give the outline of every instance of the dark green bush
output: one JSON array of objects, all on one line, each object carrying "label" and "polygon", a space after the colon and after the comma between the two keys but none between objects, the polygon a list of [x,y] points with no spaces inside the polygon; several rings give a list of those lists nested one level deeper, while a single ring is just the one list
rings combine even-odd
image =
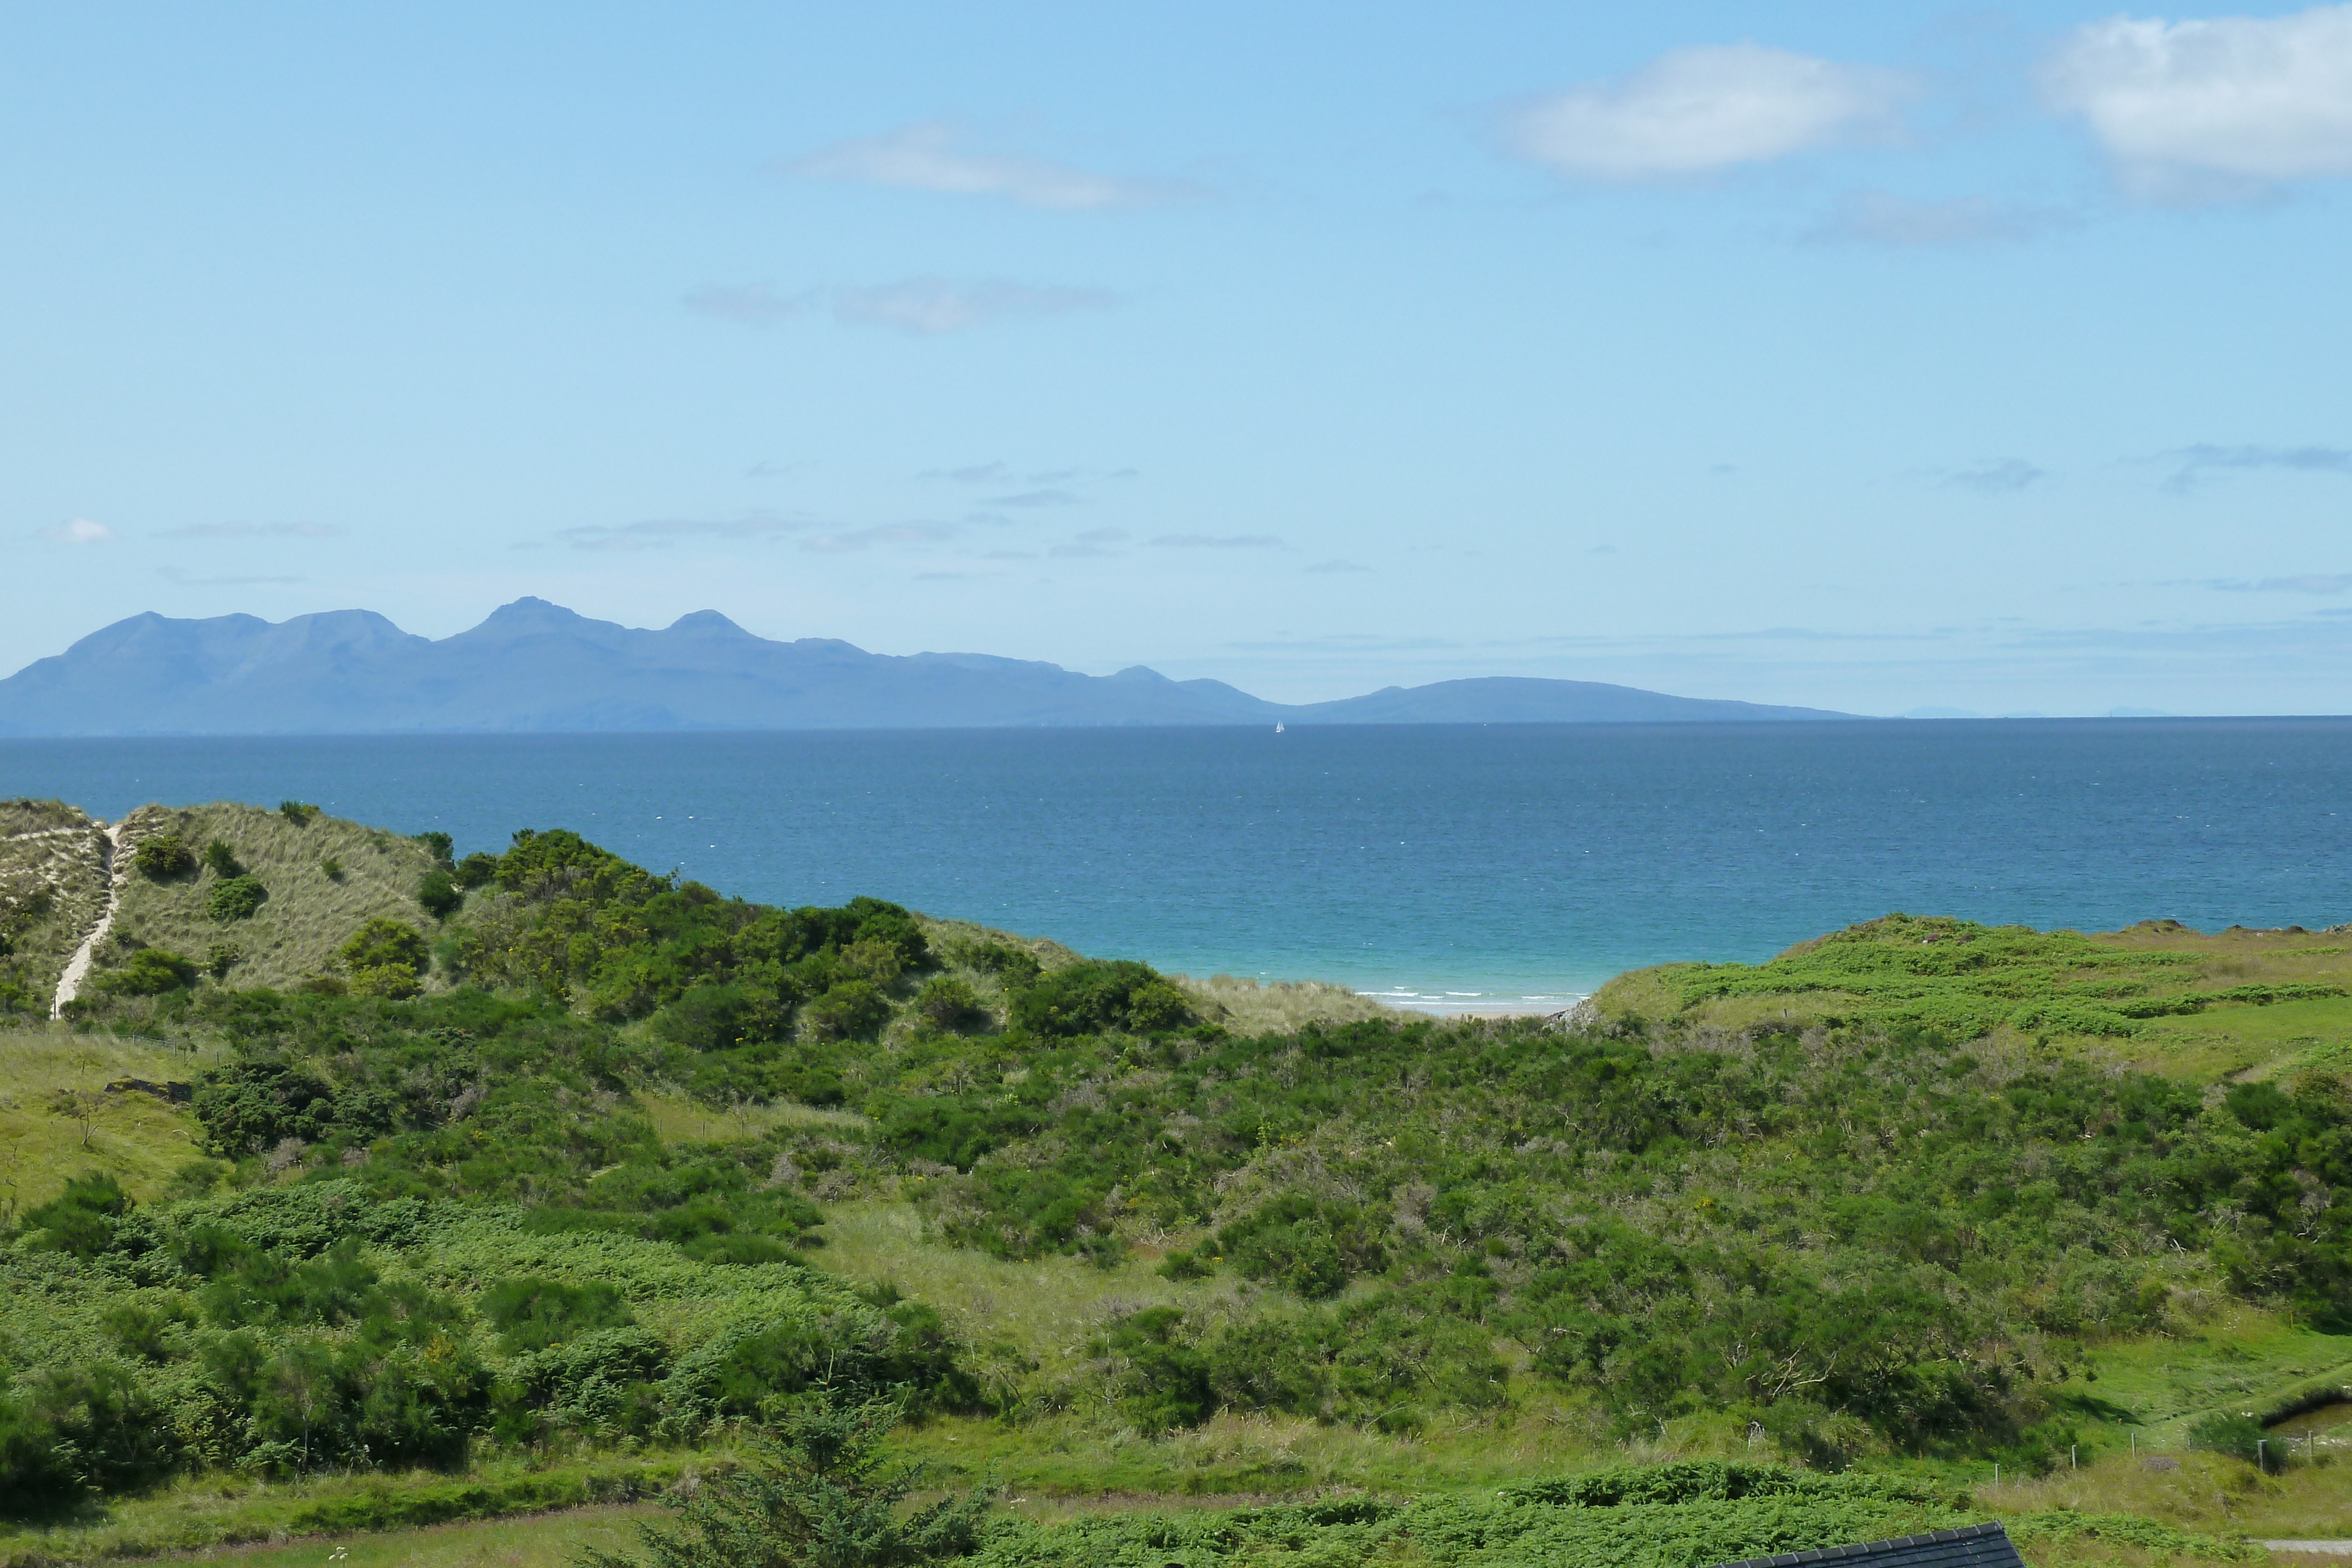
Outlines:
[{"label": "dark green bush", "polygon": [[1013,1006],[1013,1020],[1038,1035],[1067,1037],[1114,1031],[1143,1036],[1178,1028],[1192,1019],[1189,1005],[1181,992],[1147,966],[1130,961],[1084,961],[1046,975],[1020,994]]},{"label": "dark green bush", "polygon": [[1379,1272],[1388,1261],[1381,1236],[1382,1225],[1356,1205],[1318,1200],[1304,1192],[1286,1192],[1222,1228],[1217,1235],[1220,1249],[1244,1275],[1282,1286],[1311,1300],[1337,1294],[1356,1274]]},{"label": "dark green bush", "polygon": [[167,880],[186,875],[193,872],[196,864],[195,857],[176,834],[158,834],[143,840],[133,852],[133,865],[140,873],[152,880]]},{"label": "dark green bush", "polygon": [[107,1361],[55,1369],[47,1372],[33,1387],[34,1408],[59,1439],[70,1446],[87,1482],[101,1492],[117,1493],[142,1489],[165,1477],[178,1460],[178,1448],[172,1425],[160,1404],[130,1371]]},{"label": "dark green bush", "polygon": [[163,948],[144,947],[135,950],[122,966],[103,973],[93,984],[93,988],[104,995],[154,996],[186,988],[195,982],[198,967],[184,956]]},{"label": "dark green bush", "polygon": [[2215,1414],[2200,1418],[2188,1429],[2189,1447],[2236,1458],[2251,1465],[2273,1458],[2263,1448],[2266,1432],[2251,1416]]},{"label": "dark green bush", "polygon": [[217,922],[227,923],[251,918],[268,896],[260,881],[251,876],[240,874],[226,878],[214,886],[207,898],[206,910],[208,917]]},{"label": "dark green bush", "polygon": [[979,1544],[980,1528],[996,1495],[990,1485],[910,1508],[907,1500],[929,1479],[921,1467],[884,1464],[879,1448],[901,1413],[889,1400],[846,1406],[811,1398],[779,1408],[773,1441],[758,1445],[746,1466],[717,1476],[698,1490],[674,1525],[645,1527],[643,1560],[592,1549],[583,1559],[583,1568],[772,1568],[780,1564],[808,1564],[814,1568],[907,1568],[969,1556]]},{"label": "dark green bush", "polygon": [[877,987],[865,980],[848,980],[837,985],[800,1009],[800,1021],[805,1031],[817,1040],[845,1040],[868,1037],[888,1020],[892,1011],[887,998]]},{"label": "dark green bush", "polygon": [[1208,1357],[1177,1335],[1185,1315],[1180,1309],[1163,1306],[1148,1309],[1120,1321],[1106,1337],[1106,1351],[1125,1364],[1116,1378],[1122,1413],[1147,1437],[1199,1425],[1215,1412],[1217,1401]]},{"label": "dark green bush", "polygon": [[969,983],[951,976],[937,976],[927,982],[916,998],[916,1011],[927,1021],[940,1029],[954,1030],[986,1019],[987,1013]]},{"label": "dark green bush", "polygon": [[429,831],[415,835],[416,841],[427,851],[436,867],[446,871],[453,868],[452,854],[455,841],[448,833],[437,831]]},{"label": "dark green bush", "polygon": [[460,889],[470,890],[488,884],[496,878],[500,857],[483,852],[475,852],[467,855],[455,869],[456,881]]},{"label": "dark green bush", "polygon": [[224,841],[215,838],[207,845],[204,852],[205,863],[218,876],[225,879],[242,875],[245,869],[237,860],[233,848]]},{"label": "dark green bush", "polygon": [[599,1281],[581,1286],[549,1278],[525,1277],[499,1281],[480,1297],[480,1309],[499,1331],[500,1343],[511,1353],[541,1350],[592,1330],[631,1326],[635,1316],[615,1288]]},{"label": "dark green bush", "polygon": [[52,1423],[29,1404],[0,1391],[0,1517],[25,1518],[68,1512],[87,1492],[84,1473],[69,1443],[61,1438]]},{"label": "dark green bush", "polygon": [[304,827],[320,813],[320,808],[313,804],[289,800],[281,802],[278,810],[284,819],[298,827]]},{"label": "dark green bush", "polygon": [[436,868],[427,873],[420,883],[416,900],[424,909],[436,919],[446,919],[462,905],[465,897],[447,871]]},{"label": "dark green bush", "polygon": [[133,1204],[113,1176],[91,1170],[68,1179],[59,1197],[27,1212],[24,1219],[25,1228],[38,1234],[42,1246],[88,1259],[112,1249],[117,1220],[130,1213]]}]

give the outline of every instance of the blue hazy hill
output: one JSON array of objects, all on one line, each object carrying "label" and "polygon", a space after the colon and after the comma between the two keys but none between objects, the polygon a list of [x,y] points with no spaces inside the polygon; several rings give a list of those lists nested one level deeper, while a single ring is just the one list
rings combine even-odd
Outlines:
[{"label": "blue hazy hill", "polygon": [[873,654],[838,639],[773,641],[752,635],[714,611],[695,612],[662,630],[627,629],[530,597],[501,607],[477,627],[439,641],[407,633],[371,611],[326,612],[274,623],[244,614],[190,621],[145,612],[105,628],[0,682],[0,735],[25,737],[171,735],[555,732],[1194,725],[1737,721],[1843,718],[1822,710],[1680,697],[1598,683],[1502,677],[1448,681],[1314,705],[1276,705],[1214,680],[1173,681],[1140,665],[1099,677],[1038,662],[964,653]]}]

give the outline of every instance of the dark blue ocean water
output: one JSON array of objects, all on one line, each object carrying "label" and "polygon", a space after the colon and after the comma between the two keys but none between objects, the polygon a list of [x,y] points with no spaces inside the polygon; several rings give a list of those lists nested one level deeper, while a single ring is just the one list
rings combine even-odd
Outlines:
[{"label": "dark blue ocean water", "polygon": [[2352,921],[2352,720],[2294,719],[1690,726],[1177,729],[0,742],[0,793],[61,797],[109,819],[143,801],[313,800],[338,814],[412,832],[442,828],[465,850],[502,847],[514,828],[571,826],[641,862],[763,902],[835,903],[860,892],[1180,970],[1335,979],[1371,991],[1486,1006],[1564,1001],[1626,967],[1678,958],[1756,960],[1822,931],[1895,910],[2095,930],[2166,915],[2205,928]]}]

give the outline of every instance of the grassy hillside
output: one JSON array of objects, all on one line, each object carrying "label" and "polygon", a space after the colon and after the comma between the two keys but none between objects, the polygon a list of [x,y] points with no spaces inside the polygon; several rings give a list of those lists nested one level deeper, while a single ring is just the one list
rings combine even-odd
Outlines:
[{"label": "grassy hillside", "polygon": [[[2036,933],[1891,918],[1751,967],[1679,966],[1625,977],[1583,1023],[1406,1019],[1325,988],[1189,981],[864,899],[835,908],[770,909],[647,873],[560,831],[460,863],[347,824],[222,808],[134,817],[136,842],[225,843],[235,863],[137,872],[124,891],[124,942],[69,1023],[0,1030],[7,1126],[40,1142],[0,1264],[0,1556],[67,1560],[299,1530],[404,1523],[633,1495],[727,1463],[745,1438],[817,1403],[889,1396],[907,1412],[901,1447],[969,1478],[993,1469],[1022,1500],[981,1553],[1011,1562],[1705,1562],[2008,1512],[2039,1562],[2230,1558],[2207,1534],[2261,1515],[2352,1529],[2352,1474],[2308,1462],[2274,1479],[2231,1456],[2257,1417],[2328,1395],[2352,1368],[2352,1094],[2327,1067],[2334,937]],[[1067,1499],[1291,1499],[1255,1512],[1106,1518]],[[1595,1492],[1541,1489],[1583,1470],[1700,1458],[1762,1464],[1755,1478],[1648,1469]],[[2000,1465],[2011,1485],[2067,1486],[2087,1515],[2126,1495],[2120,1523],[2048,1513],[2058,1493],[1955,1495]],[[268,890],[249,918],[213,920],[211,890],[247,873]],[[260,936],[230,965],[174,964],[223,927]],[[125,1075],[189,1082],[186,1104],[101,1086]],[[2139,1471],[2144,1448],[2185,1468]]]},{"label": "grassy hillside", "polygon": [[104,828],[78,810],[57,801],[0,800],[0,1015],[47,1009],[69,956],[103,911],[108,894]]},{"label": "grassy hillside", "polygon": [[1852,1027],[1878,1030],[1934,1030],[1957,1039],[1989,1038],[2004,1049],[2045,1043],[2191,1081],[2245,1080],[2343,1065],[2352,1049],[2352,927],[2197,932],[2172,921],[2150,921],[2120,932],[2092,936],[1895,915],[1800,945],[1762,966],[1679,964],[1636,971],[1612,981],[1593,1000],[1602,1019],[1652,1023],[1683,1033]]},{"label": "grassy hillside", "polygon": [[[419,841],[325,816],[220,803],[180,810],[147,806],[126,816],[121,829],[128,850],[166,837],[184,846],[194,861],[186,870],[163,875],[134,869],[125,881],[110,950],[101,957],[100,975],[142,946],[180,953],[240,987],[290,987],[338,972],[341,946],[370,918],[387,917],[430,929],[434,922],[417,902],[418,889],[436,863],[433,852]],[[250,915],[224,917],[215,907],[215,895],[231,874],[252,877],[264,894]],[[229,873],[205,862],[206,852],[216,843],[226,847]]]}]

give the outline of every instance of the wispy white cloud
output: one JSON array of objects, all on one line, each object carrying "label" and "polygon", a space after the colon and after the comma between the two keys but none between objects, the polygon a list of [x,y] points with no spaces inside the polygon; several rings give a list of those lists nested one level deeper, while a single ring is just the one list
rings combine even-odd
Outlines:
[{"label": "wispy white cloud", "polygon": [[2175,464],[2175,472],[2165,481],[2165,489],[2187,493],[2215,472],[2274,469],[2294,472],[2333,474],[2352,476],[2352,449],[2321,445],[2285,447],[2201,444],[2166,452],[2161,457]]},{"label": "wispy white cloud", "polygon": [[1944,473],[1937,483],[1944,487],[1967,490],[1982,495],[2011,495],[2028,489],[2049,476],[2047,471],[2023,459],[2010,457],[1982,461]]},{"label": "wispy white cloud", "polygon": [[164,531],[160,537],[212,540],[269,538],[328,538],[341,536],[341,530],[331,527],[306,522],[285,522],[260,524],[239,522],[225,522],[192,525]]},{"label": "wispy white cloud", "polygon": [[1102,174],[1058,162],[971,151],[967,132],[944,121],[908,124],[880,135],[847,140],[778,165],[786,173],[947,194],[995,197],[1033,208],[1065,211],[1093,211],[1160,204],[1198,194],[1197,188],[1181,182],[1136,179]]},{"label": "wispy white cloud", "polygon": [[1034,286],[1003,280],[957,281],[936,277],[921,277],[877,287],[831,289],[830,302],[835,319],[845,323],[887,328],[919,336],[945,334],[998,320],[1041,318],[1109,307],[1115,300],[1109,293],[1095,288]]},{"label": "wispy white cloud", "polygon": [[2074,223],[2074,215],[2061,209],[2001,204],[1979,195],[1933,201],[1916,201],[1875,189],[1853,192],[1807,236],[1812,240],[1908,246],[1969,245],[2028,240]]},{"label": "wispy white cloud", "polygon": [[1674,50],[1623,76],[1584,84],[1522,106],[1506,119],[1506,142],[1520,155],[1577,178],[1627,182],[1705,174],[1836,145],[1889,139],[1900,133],[1899,109],[1915,92],[1910,77],[1885,68],[1848,65],[1750,43]]},{"label": "wispy white cloud", "polygon": [[60,542],[79,545],[110,542],[119,538],[114,530],[102,524],[90,519],[78,517],[42,531],[45,537]]},{"label": "wispy white cloud", "polygon": [[916,545],[940,542],[953,537],[958,530],[954,525],[940,523],[902,523],[877,525],[814,536],[803,541],[802,548],[807,550],[834,553],[861,550],[878,545]]},{"label": "wispy white cloud", "polygon": [[279,586],[301,584],[310,580],[304,577],[289,575],[246,575],[196,576],[180,568],[165,567],[158,570],[157,575],[176,585],[216,587],[232,586]]},{"label": "wispy white cloud", "polygon": [[764,282],[742,285],[700,284],[682,297],[685,307],[695,313],[747,325],[766,326],[804,315],[812,309],[816,297],[810,293],[791,296],[780,295],[772,284]]},{"label": "wispy white cloud", "polygon": [[1087,287],[1031,285],[1003,279],[958,280],[925,275],[878,286],[828,286],[784,295],[770,283],[699,285],[681,298],[685,308],[698,314],[746,326],[769,327],[823,311],[843,325],[886,328],[918,336],[936,336],[1004,319],[1034,319],[1109,307],[1117,300],[1108,291]]},{"label": "wispy white cloud", "polygon": [[2337,573],[2273,577],[2255,580],[2208,580],[2200,585],[2217,591],[2237,592],[2281,592],[2334,596],[2352,590],[2352,573]]},{"label": "wispy white cloud", "polygon": [[1276,536],[1263,535],[1213,536],[1195,533],[1180,533],[1157,536],[1147,542],[1155,547],[1190,549],[1282,549],[1283,541]]},{"label": "wispy white cloud", "polygon": [[1065,507],[1081,504],[1082,498],[1069,490],[1053,487],[985,498],[985,505],[1023,508],[1042,508]]},{"label": "wispy white cloud", "polygon": [[648,518],[621,525],[581,525],[559,530],[554,538],[574,549],[595,551],[630,551],[669,548],[680,540],[700,538],[771,538],[811,530],[818,525],[807,519],[764,514],[751,514],[733,519]]},{"label": "wispy white cloud", "polygon": [[2108,155],[2126,186],[2144,195],[2174,200],[2242,196],[2287,180],[2352,174],[2352,5],[2336,5],[2277,17],[2227,17],[2174,22],[2118,16],[2082,26],[2057,46],[2041,64],[2040,83],[2044,100],[2056,111],[2080,117]]}]

